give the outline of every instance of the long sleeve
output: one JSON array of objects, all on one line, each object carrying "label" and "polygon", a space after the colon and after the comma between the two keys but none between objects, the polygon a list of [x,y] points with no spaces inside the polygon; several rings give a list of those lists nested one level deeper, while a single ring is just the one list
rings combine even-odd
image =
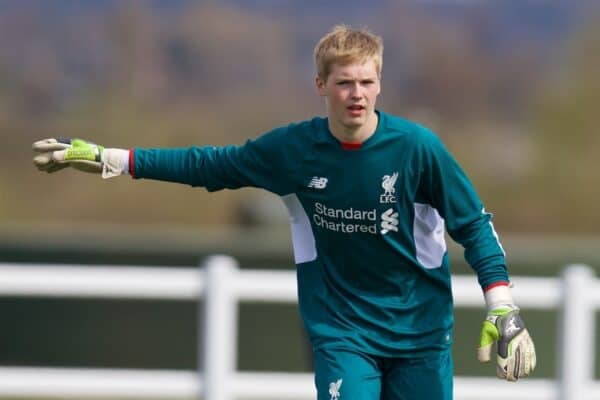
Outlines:
[{"label": "long sleeve", "polygon": [[290,170],[285,164],[282,148],[285,144],[286,128],[281,128],[263,135],[255,140],[250,140],[240,146],[228,146],[218,147],[212,146],[163,149],[146,149],[134,148],[133,153],[133,174],[135,178],[152,179],[205,187],[209,192],[224,189],[235,189],[248,186],[262,188],[281,195],[293,191],[293,181]]},{"label": "long sleeve", "polygon": [[464,172],[437,137],[428,132],[420,153],[421,175],[421,185],[424,195],[440,213],[446,224],[447,231],[453,239],[464,247],[464,257],[477,274],[479,283],[484,289],[500,282],[509,282],[504,251],[501,246],[497,235],[492,224],[492,215],[486,212],[473,186]]}]

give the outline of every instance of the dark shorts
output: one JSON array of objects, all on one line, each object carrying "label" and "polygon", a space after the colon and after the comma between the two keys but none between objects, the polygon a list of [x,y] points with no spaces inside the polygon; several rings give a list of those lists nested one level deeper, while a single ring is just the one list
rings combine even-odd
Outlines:
[{"label": "dark shorts", "polygon": [[450,349],[432,353],[427,355],[403,358],[393,358],[375,357],[347,350],[328,350],[317,350],[314,355],[315,373],[315,379],[318,395],[317,400],[451,400],[453,396],[453,361]]}]

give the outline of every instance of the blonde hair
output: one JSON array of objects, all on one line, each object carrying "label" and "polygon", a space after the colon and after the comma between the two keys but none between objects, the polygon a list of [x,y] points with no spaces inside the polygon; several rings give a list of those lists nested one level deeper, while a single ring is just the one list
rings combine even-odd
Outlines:
[{"label": "blonde hair", "polygon": [[383,56],[383,41],[381,37],[372,33],[365,28],[359,29],[353,29],[345,25],[337,25],[327,34],[321,38],[315,47],[314,54],[318,75],[321,79],[326,80],[330,73],[333,64],[338,64],[345,65],[355,62],[366,62],[371,59],[375,62],[378,75],[381,75]]}]

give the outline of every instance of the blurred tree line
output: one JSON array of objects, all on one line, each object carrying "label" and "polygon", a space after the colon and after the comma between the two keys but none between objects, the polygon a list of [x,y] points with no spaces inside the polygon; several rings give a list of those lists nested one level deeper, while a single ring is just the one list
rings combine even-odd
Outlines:
[{"label": "blurred tree line", "polygon": [[[365,25],[384,37],[385,55],[380,109],[422,122],[437,131],[471,177],[488,209],[496,214],[496,226],[503,231],[532,232],[596,233],[600,218],[594,206],[600,199],[594,153],[600,144],[595,115],[600,99],[600,20],[590,7],[583,7],[575,24],[542,31],[527,31],[530,20],[513,21],[509,32],[498,20],[498,4],[475,4],[460,10],[460,17],[407,3],[389,1],[357,18],[305,13],[290,18],[229,3],[191,1],[170,9],[158,9],[149,2],[114,2],[110,7],[56,11],[44,1],[0,7],[0,129],[3,144],[0,148],[0,221],[19,224],[101,222],[105,223],[207,225],[253,223],[257,213],[273,214],[273,197],[251,189],[208,194],[203,190],[157,182],[131,182],[127,177],[104,182],[71,171],[44,177],[31,166],[31,141],[52,136],[83,137],[110,147],[149,147],[238,144],[276,126],[324,113],[324,106],[314,90],[313,43],[335,24],[342,22]],[[528,12],[541,14],[557,2],[534,2]]]}]

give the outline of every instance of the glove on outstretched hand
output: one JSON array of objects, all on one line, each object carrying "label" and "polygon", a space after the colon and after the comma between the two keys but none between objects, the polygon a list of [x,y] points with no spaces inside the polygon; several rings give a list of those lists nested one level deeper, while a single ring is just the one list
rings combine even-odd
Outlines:
[{"label": "glove on outstretched hand", "polygon": [[102,146],[80,139],[58,138],[50,138],[34,142],[32,147],[35,152],[40,153],[33,158],[33,162],[39,170],[51,173],[58,171],[69,166],[81,171],[93,173],[102,173],[102,178],[107,178],[120,175],[124,172],[128,156],[128,151],[120,149],[106,149]]},{"label": "glove on outstretched hand", "polygon": [[478,358],[480,362],[490,362],[493,344],[496,343],[497,351],[497,374],[498,378],[510,381],[516,381],[531,374],[536,365],[536,357],[534,344],[519,313],[519,309],[513,305],[506,305],[489,309],[486,319],[483,323],[478,350]]}]

